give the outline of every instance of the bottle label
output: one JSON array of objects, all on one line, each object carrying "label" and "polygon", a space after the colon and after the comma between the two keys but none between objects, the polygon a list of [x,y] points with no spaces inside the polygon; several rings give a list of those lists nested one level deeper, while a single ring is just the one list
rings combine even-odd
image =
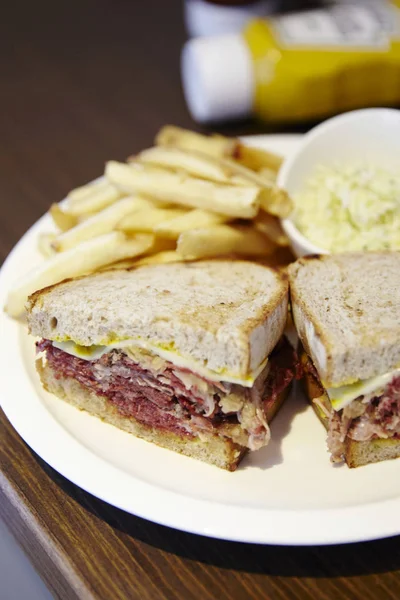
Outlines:
[{"label": "bottle label", "polygon": [[387,49],[392,38],[400,38],[400,9],[387,1],[365,0],[361,2],[342,0],[342,2],[322,10],[313,10],[300,13],[285,15],[272,19],[272,23],[275,33],[283,46],[322,46],[335,48],[354,47],[377,49]]}]

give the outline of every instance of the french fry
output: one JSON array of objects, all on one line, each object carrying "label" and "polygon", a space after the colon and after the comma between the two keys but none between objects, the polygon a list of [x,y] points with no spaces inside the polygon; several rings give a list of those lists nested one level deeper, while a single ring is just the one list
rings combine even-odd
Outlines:
[{"label": "french fry", "polygon": [[79,202],[88,196],[107,187],[108,183],[104,178],[100,178],[96,180],[84,185],[74,189],[69,192],[67,196],[68,200],[71,204],[75,202]]},{"label": "french fry", "polygon": [[289,215],[293,207],[292,203],[286,192],[277,189],[274,183],[275,176],[282,163],[282,158],[274,153],[248,146],[236,140],[217,135],[211,137],[168,126],[161,130],[156,139],[157,143],[169,146],[175,146],[186,151],[202,152],[216,159],[226,174],[231,173],[231,184],[244,185],[247,180],[252,184],[263,188],[262,199],[262,205],[267,212],[283,218]]},{"label": "french fry", "polygon": [[115,270],[126,269],[130,269],[136,266],[137,260],[134,258],[130,258],[132,259],[127,259],[111,263],[106,265],[99,268],[98,271],[106,271]]},{"label": "french fry", "polygon": [[235,149],[234,158],[243,165],[252,170],[257,171],[266,168],[276,173],[279,171],[283,161],[282,157],[274,153],[244,144],[240,142]]},{"label": "french fry", "polygon": [[183,150],[199,152],[215,158],[234,155],[239,142],[235,139],[218,136],[207,136],[177,127],[169,125],[163,127],[157,135],[155,141],[156,145],[165,146],[172,146]]},{"label": "french fry", "polygon": [[230,183],[239,186],[248,186],[249,184],[249,179],[240,175],[232,175],[230,179]]},{"label": "french fry", "polygon": [[254,227],[268,237],[278,246],[289,246],[289,241],[282,227],[278,218],[271,215],[267,213],[263,210],[260,210],[257,216],[254,220]]},{"label": "french fry", "polygon": [[154,228],[154,233],[173,239],[178,239],[179,235],[184,232],[192,229],[209,227],[214,225],[221,224],[229,220],[229,217],[200,209],[194,209],[187,212],[183,215],[170,220],[165,221],[161,223]]},{"label": "french fry", "polygon": [[260,187],[269,189],[275,185],[273,181],[268,178],[264,178],[260,173],[255,172],[243,165],[230,158],[221,158],[218,162],[231,172],[232,176],[235,176],[237,180],[243,182],[245,181],[250,182]]},{"label": "french fry", "polygon": [[71,197],[71,192],[67,197],[67,206],[66,210],[71,216],[80,217],[97,212],[109,206],[119,199],[122,195],[118,189],[109,182],[104,185],[87,185],[88,193],[84,194],[84,188],[80,188],[82,191],[81,195],[77,197],[76,195]]},{"label": "french fry", "polygon": [[135,266],[138,266],[154,264],[163,264],[175,262],[179,262],[183,260],[181,256],[174,250],[165,250],[167,251],[162,251],[151,255],[145,256],[135,261]]},{"label": "french fry", "polygon": [[275,187],[273,187],[268,190],[264,190],[260,196],[260,203],[263,210],[272,215],[282,218],[287,217],[293,209],[293,203],[288,194],[285,190]]},{"label": "french fry", "polygon": [[187,211],[180,209],[167,208],[163,209],[154,207],[155,208],[144,209],[133,212],[127,215],[118,222],[116,226],[117,229],[129,232],[153,232],[158,225],[162,224],[166,221],[184,216],[187,212]]},{"label": "french fry", "polygon": [[63,252],[73,247],[86,240],[93,238],[111,231],[116,227],[117,223],[127,215],[150,204],[150,202],[140,198],[127,197],[118,201],[83,221],[74,227],[62,233],[55,238],[52,243],[52,248],[58,252]]},{"label": "french fry", "polygon": [[55,225],[62,231],[66,231],[70,229],[76,225],[78,221],[76,217],[66,212],[61,208],[59,204],[53,203],[49,210],[50,215]]},{"label": "french fry", "polygon": [[133,258],[118,261],[100,268],[101,271],[109,270],[128,269],[138,266],[148,264],[159,264],[169,262],[175,262],[182,261],[182,257],[179,256],[172,245],[164,244],[165,240],[156,239],[154,244],[144,253],[143,257],[139,259]]},{"label": "french fry", "polygon": [[190,151],[200,152],[215,158],[229,157],[233,158],[250,169],[257,171],[263,168],[267,168],[277,173],[282,163],[282,157],[274,153],[244,144],[237,139],[231,138],[216,134],[209,136],[204,135],[170,125],[162,128],[156,136],[155,143],[162,146],[171,146],[185,150]]},{"label": "french fry", "polygon": [[28,296],[34,292],[47,286],[53,285],[63,280],[92,272],[103,266],[126,258],[138,256],[144,253],[154,243],[154,236],[147,234],[143,234],[128,240],[123,233],[114,231],[87,241],[62,253],[56,254],[42,263],[36,268],[16,283],[9,293],[5,310],[11,316],[18,316],[23,312]]},{"label": "french fry", "polygon": [[273,170],[269,168],[265,167],[263,167],[256,172],[264,179],[271,181],[273,184],[276,180],[276,172]]},{"label": "french fry", "polygon": [[55,252],[51,245],[57,234],[49,233],[40,233],[38,237],[38,249],[41,254],[46,258],[52,256]]},{"label": "french fry", "polygon": [[245,187],[226,185],[216,183],[156,168],[143,165],[135,165],[131,166],[121,163],[111,161],[106,164],[106,177],[122,191],[129,193],[135,192],[154,197],[167,203],[172,203],[195,208],[201,208],[233,217],[244,218],[252,218],[258,213],[260,190],[257,186],[251,185]]},{"label": "french fry", "polygon": [[138,161],[142,163],[158,166],[179,171],[182,170],[194,176],[213,181],[225,183],[231,183],[231,173],[230,169],[205,155],[194,152],[190,152],[178,148],[168,147],[156,146],[143,151],[130,162]]},{"label": "french fry", "polygon": [[177,243],[177,253],[187,260],[190,260],[234,253],[247,256],[265,256],[271,254],[276,248],[275,244],[261,233],[253,228],[248,226],[240,226],[218,225],[213,227],[187,231],[181,234]]},{"label": "french fry", "polygon": [[163,252],[172,250],[176,250],[176,241],[164,237],[160,237],[155,234],[154,239],[152,244],[149,249],[145,252],[143,256],[149,256],[147,255]]},{"label": "french fry", "polygon": [[275,216],[282,218],[288,217],[293,208],[293,203],[286,191],[277,187],[275,183],[264,177],[259,173],[254,172],[243,165],[237,163],[231,159],[219,159],[223,164],[230,168],[236,175],[242,179],[247,179],[249,183],[261,187],[261,193],[259,197],[261,206],[265,211]]}]

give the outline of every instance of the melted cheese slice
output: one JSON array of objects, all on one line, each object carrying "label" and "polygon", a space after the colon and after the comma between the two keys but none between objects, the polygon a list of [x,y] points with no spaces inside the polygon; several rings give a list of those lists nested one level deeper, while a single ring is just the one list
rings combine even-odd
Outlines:
[{"label": "melted cheese slice", "polygon": [[221,381],[240,385],[246,387],[252,387],[259,374],[263,371],[267,364],[268,357],[258,366],[256,370],[244,378],[236,375],[227,371],[217,372],[209,369],[195,360],[183,357],[175,351],[165,349],[154,344],[151,344],[143,340],[135,339],[130,339],[108,345],[103,345],[81,346],[72,341],[58,342],[53,340],[53,346],[69,354],[84,360],[96,360],[113,349],[120,349],[129,347],[142,348],[155,354],[177,367],[187,369],[210,381],[221,382]]},{"label": "melted cheese slice", "polygon": [[368,379],[359,381],[353,384],[335,388],[328,388],[327,392],[334,410],[339,411],[349,404],[358,397],[362,395],[366,397],[384,388],[387,384],[391,382],[393,378],[400,375],[400,367],[390,372]]}]

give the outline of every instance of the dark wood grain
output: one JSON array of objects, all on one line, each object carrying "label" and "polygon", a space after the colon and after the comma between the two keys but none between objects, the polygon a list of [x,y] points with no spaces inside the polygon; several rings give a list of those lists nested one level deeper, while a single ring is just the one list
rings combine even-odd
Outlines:
[{"label": "dark wood grain", "polygon": [[[180,3],[151,0],[95,0],[44,2],[11,2],[3,6],[0,27],[0,250],[2,259],[32,223],[71,188],[99,175],[107,158],[121,159],[150,143],[157,129],[166,122],[194,128],[183,102],[179,78],[179,53],[184,37]],[[275,599],[396,599],[400,597],[400,539],[396,538],[372,543],[326,548],[294,548],[248,545],[212,540],[179,532],[130,516],[92,497],[58,475],[30,451],[0,413],[0,513],[56,597],[66,599],[214,599],[244,600]],[[222,131],[234,134],[260,132],[258,124],[243,123]]]}]

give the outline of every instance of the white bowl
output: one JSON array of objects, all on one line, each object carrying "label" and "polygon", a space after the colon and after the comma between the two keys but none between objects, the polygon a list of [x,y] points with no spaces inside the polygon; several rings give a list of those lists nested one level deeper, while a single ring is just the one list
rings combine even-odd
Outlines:
[{"label": "white bowl", "polygon": [[[398,169],[400,164],[400,110],[380,108],[374,108],[349,112],[329,119],[311,130],[305,135],[298,150],[285,161],[278,175],[277,182],[279,186],[287,190],[291,196],[302,190],[306,181],[312,174],[317,165],[352,164],[363,162],[369,162],[377,166],[393,170]],[[289,239],[295,255],[299,257],[310,254],[328,253],[328,250],[316,246],[303,236],[291,220],[291,218],[282,220],[283,227]]]}]

